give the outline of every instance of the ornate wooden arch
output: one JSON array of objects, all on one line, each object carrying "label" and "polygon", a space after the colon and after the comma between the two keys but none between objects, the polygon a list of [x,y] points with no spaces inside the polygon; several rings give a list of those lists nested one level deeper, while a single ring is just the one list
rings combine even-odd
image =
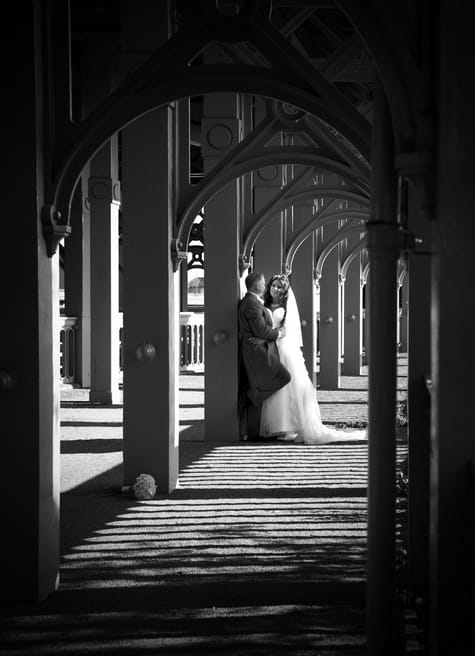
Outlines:
[{"label": "ornate wooden arch", "polygon": [[[344,219],[359,220],[365,221],[369,219],[369,210],[359,210],[353,209],[337,210],[333,210],[329,207],[315,217],[294,239],[288,247],[285,262],[285,270],[291,271],[294,258],[297,251],[305,240],[317,229],[333,222]],[[347,235],[343,235],[339,241],[345,239]],[[360,230],[364,231],[364,226],[360,226]]]},{"label": "ornate wooden arch", "polygon": [[366,247],[366,236],[364,236],[350,251],[346,256],[342,264],[341,268],[340,277],[343,282],[346,278],[346,275],[349,267],[353,261]]},{"label": "ornate wooden arch", "polygon": [[340,229],[328,243],[324,247],[318,257],[315,269],[315,277],[317,281],[321,278],[324,263],[330,252],[342,241],[349,236],[358,233],[364,232],[365,228],[362,224],[357,225],[349,224]]},{"label": "ornate wooden arch", "polygon": [[424,3],[424,21],[418,21],[416,8],[404,3],[354,0],[335,0],[336,4],[352,24],[374,57],[381,81],[387,98],[392,122],[396,155],[395,164],[400,175],[409,181],[419,196],[422,209],[430,214],[435,193],[434,186],[434,152],[436,113],[431,65],[434,48],[433,24],[435,20],[436,6],[431,3]]},{"label": "ornate wooden arch", "polygon": [[399,288],[400,286],[401,288],[403,284],[406,277],[408,273],[408,268],[407,263],[405,259],[400,259],[399,262],[399,266],[398,277],[397,276]]},{"label": "ornate wooden arch", "polygon": [[375,58],[377,68],[388,99],[392,118],[395,138],[396,152],[408,152],[415,148],[417,121],[417,111],[416,104],[418,96],[419,73],[416,58],[417,39],[411,29],[411,14],[399,3],[382,3],[377,0],[370,0],[364,3],[358,0],[335,0],[336,4],[351,22]]},{"label": "ornate wooden arch", "polygon": [[[245,261],[249,260],[250,254],[258,237],[269,221],[276,213],[284,209],[301,201],[323,196],[329,198],[350,201],[362,206],[369,206],[369,199],[361,195],[343,188],[337,188],[321,187],[315,186],[315,187],[284,198],[272,206],[272,211],[263,213],[253,225],[245,236],[243,241],[242,256]],[[346,213],[344,217],[337,212],[328,213],[328,207],[324,210],[310,220],[310,221],[296,237],[289,248],[289,253],[291,250],[291,262],[286,257],[286,267],[291,266],[296,252],[305,239],[316,229],[327,223],[326,218],[330,217],[332,222],[340,218],[345,218],[349,213],[353,214],[354,210],[345,210]],[[370,216],[366,212],[364,216]]]},{"label": "ornate wooden arch", "polygon": [[[299,164],[335,173],[346,178],[351,175],[350,169],[345,164],[323,156],[318,155],[318,151],[312,148],[296,147],[287,147],[267,147],[255,152],[247,159],[241,162],[237,162],[232,166],[209,179],[195,195],[192,201],[184,211],[179,225],[176,241],[176,249],[179,253],[186,243],[194,220],[201,207],[213,197],[221,189],[223,185],[251,171],[274,165],[291,164]],[[244,249],[249,252],[248,244],[250,240],[246,237]],[[313,196],[321,195],[316,186]],[[260,232],[265,225],[260,225]]]},{"label": "ornate wooden arch", "polygon": [[367,284],[368,275],[369,275],[370,266],[370,262],[366,262],[368,263],[364,266],[362,274],[362,284],[365,285]]},{"label": "ornate wooden arch", "polygon": [[[72,193],[83,168],[88,161],[113,134],[142,115],[158,107],[185,97],[219,91],[258,95],[281,100],[323,120],[347,138],[366,159],[370,159],[370,124],[334,86],[282,36],[269,20],[270,0],[243,0],[243,10],[236,16],[223,16],[210,0],[184,3],[183,22],[176,33],[146,61],[130,74],[110,96],[81,123],[72,124],[63,99],[59,100],[54,96],[48,113],[52,118],[47,130],[51,151],[48,157],[49,169],[45,186],[45,204],[42,210],[42,220],[49,256],[55,252],[58,242],[70,232],[69,215]],[[264,63],[250,65],[233,63],[228,65],[188,65],[210,43],[235,43],[243,40],[255,47]],[[50,62],[49,67],[53,71],[49,84],[54,89],[54,70],[58,75],[63,62]]]}]

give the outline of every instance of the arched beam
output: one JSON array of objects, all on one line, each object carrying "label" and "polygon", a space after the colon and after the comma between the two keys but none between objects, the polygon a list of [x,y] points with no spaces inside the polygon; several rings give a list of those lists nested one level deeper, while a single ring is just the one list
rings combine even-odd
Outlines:
[{"label": "arched beam", "polygon": [[365,284],[366,286],[370,268],[370,262],[368,262],[363,269],[362,276],[362,280],[364,286]]},{"label": "arched beam", "polygon": [[[297,251],[301,245],[310,234],[319,228],[327,224],[335,221],[344,219],[357,220],[361,220],[365,221],[369,219],[369,210],[353,210],[353,209],[328,212],[328,207],[314,218],[294,239],[288,247],[285,262],[285,266],[286,270],[291,271],[294,257]],[[360,226],[360,232],[365,230],[365,226]],[[343,235],[342,239],[346,238]]]},{"label": "arched beam", "polygon": [[406,260],[405,260],[400,259],[399,262],[398,282],[399,288],[403,285],[405,278],[408,272],[407,264]]},{"label": "arched beam", "polygon": [[[299,52],[291,44],[270,22],[255,22],[251,28],[252,36],[251,41],[278,71],[290,81],[298,80],[301,87],[310,89],[323,100],[333,118],[329,123],[335,127],[369,160],[365,153],[366,149],[365,142],[371,131],[369,123],[349,102],[342,93]],[[344,129],[340,130],[334,123],[335,117],[339,123],[344,125]],[[297,103],[297,107],[302,107]]]},{"label": "arched beam", "polygon": [[[247,160],[262,148],[267,148],[273,138],[280,136],[280,132],[289,132],[305,136],[310,144],[301,144],[303,148],[314,148],[321,155],[346,166],[347,176],[354,182],[355,190],[369,196],[370,169],[368,165],[358,159],[352,150],[322,122],[300,110],[286,111],[283,103],[275,101],[266,103],[266,113],[264,117],[243,140],[237,143],[220,161],[219,167],[212,169],[199,184],[191,186],[178,200],[178,217],[177,226],[182,223],[185,209],[199,189],[206,185],[215,177],[223,174],[225,169]],[[295,145],[289,148],[296,149]]]},{"label": "arched beam", "polygon": [[[190,230],[196,215],[203,206],[207,202],[227,183],[251,171],[274,165],[297,164],[335,173],[351,181],[351,169],[343,163],[319,155],[317,150],[313,148],[296,146],[263,147],[244,160],[235,162],[228,168],[222,171],[211,172],[209,179],[205,178],[191,201],[183,212],[178,229],[176,243],[178,249],[183,248],[187,243]],[[315,186],[315,196],[321,195]]]},{"label": "arched beam", "polygon": [[[58,241],[69,232],[69,215],[72,192],[84,166],[113,134],[144,114],[164,105],[186,97],[216,92],[243,93],[273,98],[292,105],[323,120],[347,138],[366,159],[370,159],[370,125],[334,86],[314,69],[279,33],[270,22],[268,0],[255,1],[255,11],[252,3],[246,2],[245,10],[235,17],[224,17],[212,3],[191,5],[185,25],[147,60],[142,64],[90,115],[82,123],[73,125],[64,120],[55,126],[54,152],[50,153],[51,170],[45,191],[46,202],[42,210],[42,218],[49,255],[55,252]],[[266,66],[230,64],[189,65],[190,61],[210,42],[238,42],[244,36],[262,52],[268,61]],[[203,9],[203,17],[198,8]]]},{"label": "arched beam", "polygon": [[360,239],[360,240],[347,255],[342,264],[341,271],[340,275],[342,280],[345,280],[348,269],[353,260],[357,257],[366,246],[367,240],[366,235]]},{"label": "arched beam", "polygon": [[[369,207],[369,199],[353,192],[347,191],[343,188],[315,187],[284,198],[277,204],[272,206],[271,212],[264,212],[253,225],[248,232],[243,241],[242,255],[243,261],[248,261],[252,250],[259,236],[263,230],[276,213],[303,200],[308,200],[317,197],[324,197],[341,200],[350,201],[360,205]],[[289,248],[292,261],[296,251],[311,232],[325,223],[321,223],[327,215],[319,212],[302,230],[295,238]],[[348,214],[357,210],[350,209],[342,211],[346,213],[343,216],[337,212],[330,213],[331,222],[339,218],[347,218]],[[364,218],[369,218],[369,212],[364,212]],[[289,255],[287,256],[285,262],[287,267]],[[329,208],[324,208],[323,213],[326,213]]]},{"label": "arched beam", "polygon": [[353,224],[348,226],[344,226],[324,247],[317,260],[315,271],[316,279],[320,280],[324,263],[329,254],[338,244],[349,236],[359,232],[359,233],[364,232],[366,226],[360,225],[354,226]]},{"label": "arched beam", "polygon": [[404,13],[404,3],[384,2],[373,0],[363,3],[359,0],[335,0],[336,4],[351,22],[373,55],[384,88],[388,98],[395,138],[396,152],[401,153],[412,151],[415,147],[417,125],[416,104],[418,97],[419,74],[415,57],[414,44],[410,43],[408,36],[412,31],[407,28],[411,18],[408,13]]}]

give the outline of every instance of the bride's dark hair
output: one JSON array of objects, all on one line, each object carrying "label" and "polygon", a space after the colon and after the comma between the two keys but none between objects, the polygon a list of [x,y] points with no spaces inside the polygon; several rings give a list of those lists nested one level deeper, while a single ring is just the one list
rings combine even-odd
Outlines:
[{"label": "bride's dark hair", "polygon": [[284,316],[282,321],[282,325],[284,324],[286,316],[287,310],[288,290],[289,291],[290,284],[289,280],[287,276],[283,274],[277,274],[272,276],[266,286],[263,296],[264,304],[266,307],[270,307],[272,303],[272,297],[270,291],[271,287],[275,281],[279,281],[283,284],[283,288],[280,294],[280,303],[285,311]]}]

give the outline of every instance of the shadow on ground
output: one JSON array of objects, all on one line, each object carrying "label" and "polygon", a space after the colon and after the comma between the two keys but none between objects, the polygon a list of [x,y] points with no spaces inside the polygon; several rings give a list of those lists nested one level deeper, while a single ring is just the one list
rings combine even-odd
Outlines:
[{"label": "shadow on ground", "polygon": [[[61,584],[58,591],[37,607],[5,609],[1,654],[147,654],[264,654],[269,655],[364,654],[364,601],[366,537],[366,504],[365,493],[366,446],[308,447],[185,442],[180,445],[180,488],[170,495],[141,502],[121,492],[122,466],[116,466],[61,496]],[[79,446],[73,442],[67,445],[71,454]]]}]

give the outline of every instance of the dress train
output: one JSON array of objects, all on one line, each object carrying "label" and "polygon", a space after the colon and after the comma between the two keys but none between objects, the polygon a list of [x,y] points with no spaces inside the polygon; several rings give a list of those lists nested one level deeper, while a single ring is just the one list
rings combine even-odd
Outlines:
[{"label": "dress train", "polygon": [[[351,431],[339,430],[323,424],[314,386],[308,375],[300,345],[288,331],[287,336],[277,342],[281,361],[291,374],[291,381],[262,403],[260,427],[260,434],[264,436],[282,436],[284,440],[286,435],[297,433],[297,437],[291,441],[296,443],[313,444],[323,444],[367,439],[367,430]],[[280,327],[284,314],[284,309],[280,307],[272,312],[274,327]]]}]

